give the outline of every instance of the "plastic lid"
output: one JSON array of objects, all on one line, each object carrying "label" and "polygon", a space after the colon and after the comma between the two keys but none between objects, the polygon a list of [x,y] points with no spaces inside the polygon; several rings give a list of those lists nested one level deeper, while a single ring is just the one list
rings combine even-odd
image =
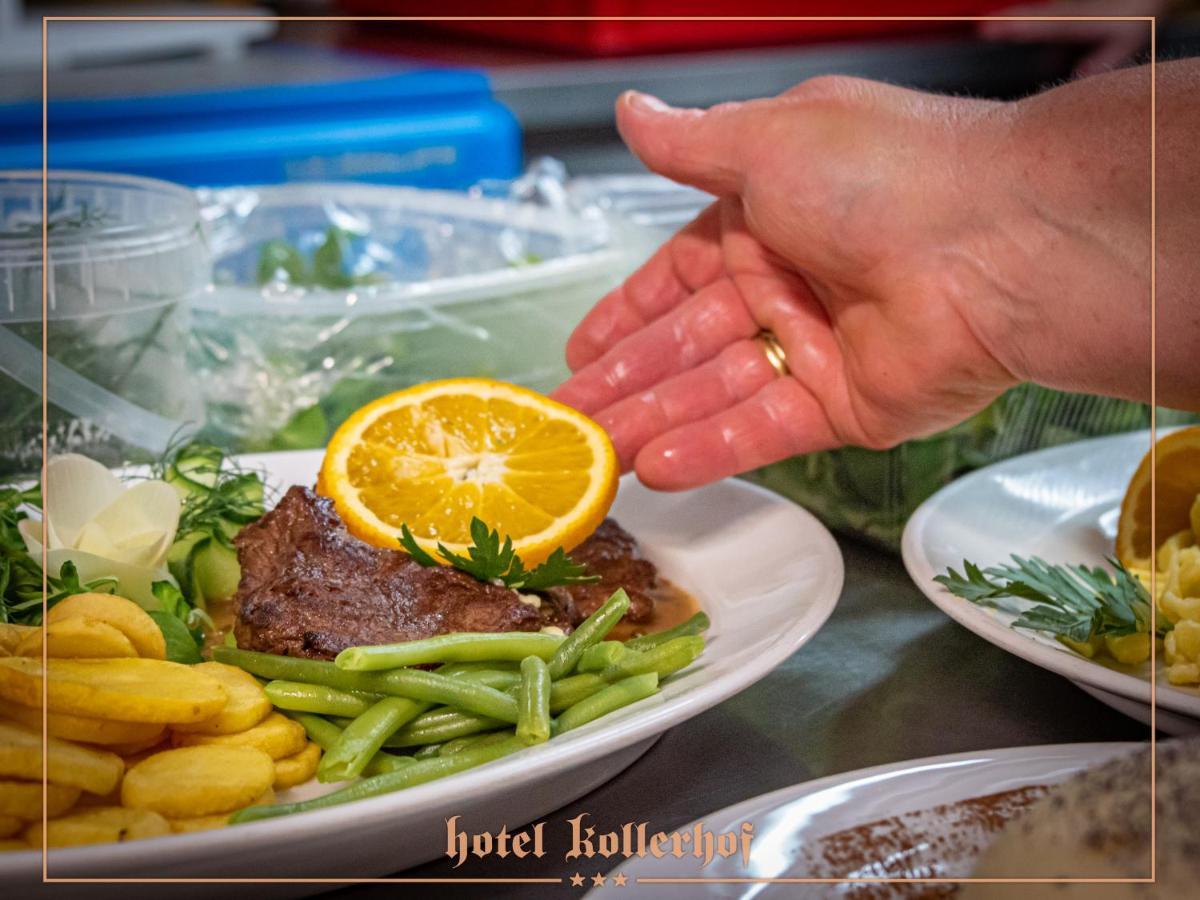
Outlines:
[{"label": "plastic lid", "polygon": [[[107,313],[181,299],[204,286],[207,280],[207,255],[200,232],[197,202],[188,189],[163,181],[119,175],[53,170],[47,180],[47,290],[50,318]],[[41,317],[42,225],[43,185],[40,171],[0,171],[0,322],[32,320]]]}]

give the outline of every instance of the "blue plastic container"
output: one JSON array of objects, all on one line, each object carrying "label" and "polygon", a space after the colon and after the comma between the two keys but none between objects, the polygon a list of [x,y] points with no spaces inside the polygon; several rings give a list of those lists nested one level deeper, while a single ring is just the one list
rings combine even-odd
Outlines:
[{"label": "blue plastic container", "polygon": [[[49,167],[57,169],[112,171],[154,177],[193,186],[344,180],[460,190],[483,178],[511,178],[520,172],[520,131],[511,113],[492,98],[486,78],[479,72],[447,69],[424,69],[364,78],[111,98],[53,101],[48,109]],[[42,163],[40,101],[0,105],[0,168],[40,168]]]}]

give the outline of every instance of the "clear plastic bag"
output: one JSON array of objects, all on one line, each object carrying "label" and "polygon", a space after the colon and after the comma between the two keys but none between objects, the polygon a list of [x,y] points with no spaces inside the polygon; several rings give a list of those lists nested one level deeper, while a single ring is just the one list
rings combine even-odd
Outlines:
[{"label": "clear plastic bag", "polygon": [[562,347],[574,326],[599,297],[631,271],[649,249],[599,213],[470,194],[346,184],[295,184],[201,192],[203,216],[214,256],[214,286],[194,304],[189,362],[205,396],[208,438],[241,450],[319,447],[351,411],[382,394],[434,378],[485,375],[548,391],[566,376]]}]

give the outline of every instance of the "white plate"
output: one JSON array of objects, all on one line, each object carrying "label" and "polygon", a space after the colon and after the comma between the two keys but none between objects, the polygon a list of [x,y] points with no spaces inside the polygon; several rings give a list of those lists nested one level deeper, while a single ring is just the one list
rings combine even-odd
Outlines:
[{"label": "white plate", "polygon": [[[666,576],[693,594],[713,621],[706,652],[690,669],[667,682],[661,694],[556,739],[485,766],[415,788],[330,809],[210,832],[137,842],[55,851],[49,860],[50,877],[375,877],[394,873],[443,854],[446,816],[463,815],[463,829],[477,830],[520,826],[580,797],[629,765],[662,733],[753,684],[812,638],[833,610],[843,582],[842,557],[831,535],[806,511],[775,494],[739,481],[727,481],[685,494],[655,493],[625,478],[612,514],[639,540],[646,554]],[[243,464],[265,469],[272,487],[314,483],[321,452],[295,452],[244,457]],[[0,853],[0,883],[33,879],[40,870],[40,857],[31,853]],[[194,895],[212,895],[220,885],[195,887]],[[281,890],[295,895],[305,889],[292,885]]]},{"label": "white plate", "polygon": [[[951,566],[961,572],[964,558],[984,566],[1008,561],[1011,554],[1041,557],[1049,562],[1102,564],[1111,555],[1120,503],[1129,480],[1149,445],[1149,433],[1144,431],[1079,442],[1024,455],[976,471],[943,488],[916,511],[903,533],[902,550],[906,568],[920,589],[951,618],[992,643],[1046,669],[1068,677],[1112,707],[1148,723],[1151,690],[1149,663],[1134,667],[1086,659],[1045,635],[1009,627],[1013,616],[960,599],[932,580]],[[1160,652],[1156,697],[1161,711],[1158,727],[1177,735],[1200,727],[1187,719],[1200,719],[1200,691],[1167,685],[1162,674],[1162,656]]]},{"label": "white plate", "polygon": [[[718,856],[703,870],[696,859],[646,856],[630,860],[609,874],[606,886],[591,891],[588,898],[621,897],[632,887],[631,896],[661,900],[707,898],[797,897],[813,898],[867,895],[862,885],[794,885],[693,883],[682,885],[637,883],[640,878],[721,878],[730,879],[819,877],[807,862],[805,850],[822,837],[884,819],[1027,786],[1056,784],[1085,768],[1142,746],[1135,743],[1093,743],[1007,749],[956,754],[890,764],[815,780],[756,797],[707,816],[676,830],[685,834],[700,824],[714,834],[740,830],[742,823],[750,823],[754,830],[748,867],[739,856],[727,859]],[[973,847],[938,858],[920,854],[920,861],[937,867],[936,877],[969,877],[979,852]],[[930,816],[927,833],[930,844],[950,833],[941,817]],[[611,885],[613,875],[625,874],[625,887]],[[880,846],[879,860],[887,858],[887,847]],[[916,852],[928,854],[928,843]]]}]

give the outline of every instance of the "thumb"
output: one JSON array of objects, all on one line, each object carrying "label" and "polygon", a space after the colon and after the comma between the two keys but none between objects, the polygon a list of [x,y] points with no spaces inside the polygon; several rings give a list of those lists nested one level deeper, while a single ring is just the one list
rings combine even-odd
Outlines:
[{"label": "thumb", "polygon": [[709,110],[673,108],[654,96],[627,90],[616,102],[616,121],[619,132],[631,151],[651,170],[675,181],[691,185],[719,196],[737,194],[741,185],[746,140],[743,104],[734,103],[722,104]]}]

